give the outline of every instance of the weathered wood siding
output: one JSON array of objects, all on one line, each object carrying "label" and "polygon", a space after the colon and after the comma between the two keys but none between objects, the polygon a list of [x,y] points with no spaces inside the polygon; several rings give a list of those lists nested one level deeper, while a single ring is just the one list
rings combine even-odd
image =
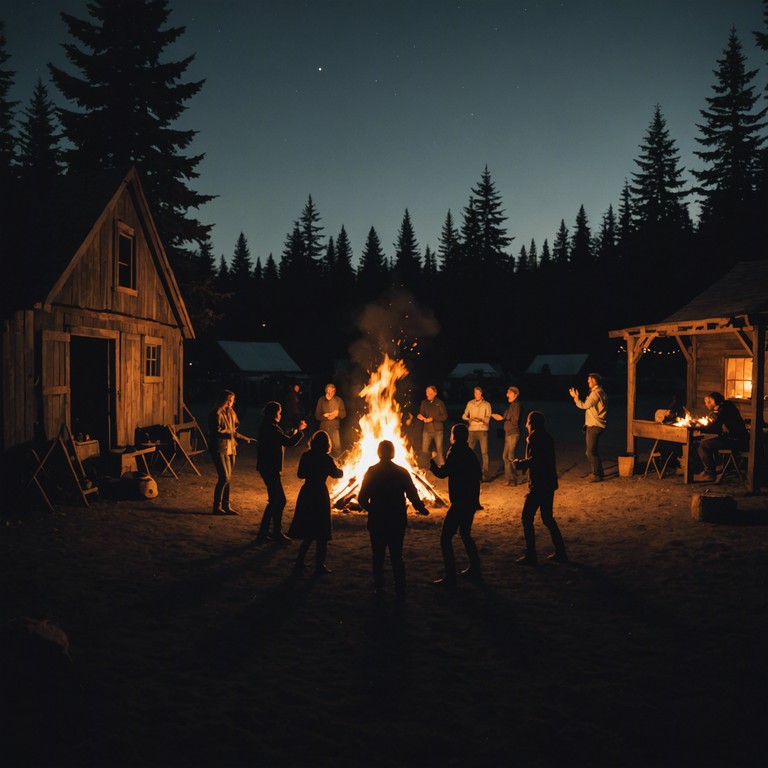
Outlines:
[{"label": "weathered wood siding", "polygon": [[[18,312],[2,326],[3,381],[2,394],[2,433],[4,450],[35,438],[35,423],[41,425],[47,439],[55,437],[63,423],[70,427],[70,340],[77,336],[110,339],[114,345],[115,399],[114,427],[118,446],[133,444],[135,428],[142,426],[182,421],[183,355],[182,332],[153,254],[149,230],[138,209],[132,186],[126,185],[113,208],[106,212],[99,227],[93,230],[45,306]],[[136,291],[120,290],[114,285],[116,226],[119,221],[133,228],[136,259]],[[144,344],[147,336],[161,344],[161,377],[147,380],[144,374]]]},{"label": "weathered wood siding", "polygon": [[[697,343],[696,380],[695,384],[696,394],[696,402],[689,405],[694,412],[705,412],[703,401],[704,396],[712,391],[724,393],[725,379],[725,357],[752,357],[748,351],[735,334],[729,333],[698,336]],[[749,417],[750,401],[735,401],[745,419]],[[768,413],[768,410],[764,408],[764,413]]]}]

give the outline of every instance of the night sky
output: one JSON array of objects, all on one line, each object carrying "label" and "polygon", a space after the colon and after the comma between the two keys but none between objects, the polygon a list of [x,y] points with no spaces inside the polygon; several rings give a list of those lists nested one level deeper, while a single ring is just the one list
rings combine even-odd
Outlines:
[{"label": "night sky", "polygon": [[[174,60],[197,54],[184,80],[207,80],[202,92],[190,101],[179,126],[199,131],[191,153],[206,153],[195,189],[220,196],[197,213],[201,221],[213,224],[214,255],[230,257],[241,230],[247,238],[253,258],[279,257],[287,236],[311,193],[327,236],[337,236],[343,224],[357,259],[372,225],[389,257],[407,207],[420,245],[435,248],[448,209],[459,227],[463,209],[486,164],[502,198],[514,256],[534,238],[540,253],[545,237],[551,246],[562,218],[571,232],[580,205],[584,205],[593,234],[610,203],[617,211],[622,185],[636,168],[634,162],[658,102],[685,168],[701,168],[695,138],[731,28],[735,27],[751,69],[761,69],[754,85],[761,90],[766,83],[765,54],[755,48],[753,31],[764,29],[761,0],[613,0],[520,2],[505,0],[172,0],[170,24],[187,30],[167,55]],[[9,96],[27,107],[36,79],[42,75],[55,102],[61,98],[48,81],[48,61],[81,76],[65,59],[60,44],[68,39],[58,11],[86,18],[86,0],[0,0],[0,17],[6,21],[8,68],[16,71],[16,86]]]}]

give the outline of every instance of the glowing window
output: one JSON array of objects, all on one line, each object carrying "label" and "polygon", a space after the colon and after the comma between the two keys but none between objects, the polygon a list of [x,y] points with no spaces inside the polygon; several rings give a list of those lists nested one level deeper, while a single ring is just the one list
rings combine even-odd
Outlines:
[{"label": "glowing window", "polygon": [[724,395],[726,399],[747,400],[751,398],[752,390],[752,358],[740,357],[738,358],[725,358],[725,380]]}]

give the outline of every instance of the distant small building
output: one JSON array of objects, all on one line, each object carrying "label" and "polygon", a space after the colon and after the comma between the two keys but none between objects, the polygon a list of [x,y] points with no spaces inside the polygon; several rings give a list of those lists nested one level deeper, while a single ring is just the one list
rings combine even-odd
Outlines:
[{"label": "distant small building", "polygon": [[575,354],[537,354],[524,373],[529,376],[537,376],[535,375],[558,377],[577,377],[581,374],[586,372],[586,367],[589,355],[585,353]]},{"label": "distant small building", "polygon": [[246,396],[252,402],[281,397],[291,381],[306,381],[307,376],[279,342],[233,341],[217,341],[220,379],[224,382],[236,382],[231,385],[245,387],[244,391],[237,393],[241,403]]},{"label": "distant small building", "polygon": [[498,397],[503,375],[500,369],[487,362],[458,363],[448,375],[445,385],[445,395],[451,402],[465,401],[472,397],[474,386],[481,386],[487,399]]}]

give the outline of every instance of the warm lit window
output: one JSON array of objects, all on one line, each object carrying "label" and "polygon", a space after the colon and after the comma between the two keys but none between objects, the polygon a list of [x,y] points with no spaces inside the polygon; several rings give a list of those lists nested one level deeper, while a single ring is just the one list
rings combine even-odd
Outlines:
[{"label": "warm lit window", "polygon": [[145,344],[144,367],[144,373],[145,379],[156,379],[162,377],[162,369],[161,365],[162,361],[162,346],[161,341],[147,338]]},{"label": "warm lit window", "polygon": [[752,390],[752,358],[740,357],[738,358],[725,358],[725,379],[724,396],[726,399],[747,400],[751,398]]},{"label": "warm lit window", "polygon": [[134,230],[121,222],[117,222],[116,239],[116,287],[135,291],[137,287],[136,278],[136,262]]}]

